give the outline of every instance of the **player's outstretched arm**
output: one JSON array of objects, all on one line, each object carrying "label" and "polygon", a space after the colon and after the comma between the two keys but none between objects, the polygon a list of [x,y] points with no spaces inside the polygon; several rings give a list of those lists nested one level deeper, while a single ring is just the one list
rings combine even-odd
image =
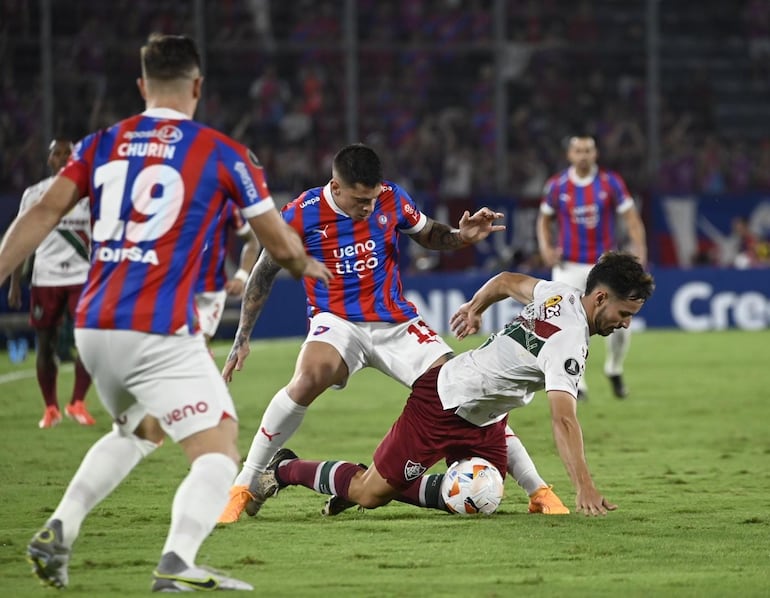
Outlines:
[{"label": "player's outstretched arm", "polygon": [[503,272],[488,280],[474,295],[471,300],[463,304],[450,319],[450,330],[459,340],[477,332],[481,326],[481,315],[491,305],[506,298],[512,298],[524,304],[528,303],[533,299],[535,287],[540,279],[517,273]]},{"label": "player's outstretched arm", "polygon": [[605,515],[607,511],[617,510],[617,505],[611,503],[605,499],[595,486],[585,460],[582,430],[577,418],[576,407],[576,398],[564,391],[551,390],[547,392],[551,410],[553,435],[560,456],[576,490],[576,510],[587,515]]},{"label": "player's outstretched arm", "polygon": [[48,190],[40,200],[16,218],[9,228],[0,246],[0,287],[10,275],[38,246],[47,235],[53,230],[64,215],[72,209],[79,199],[76,184],[66,177],[58,176]]},{"label": "player's outstretched arm", "polygon": [[222,371],[223,378],[229,383],[232,379],[233,371],[240,371],[250,351],[249,342],[254,326],[268,298],[276,276],[281,269],[280,265],[273,259],[269,252],[265,250],[261,254],[249,277],[246,282],[241,308],[239,324],[232,347]]},{"label": "player's outstretched arm", "polygon": [[504,216],[485,207],[480,209],[473,216],[466,210],[461,218],[458,230],[429,218],[425,227],[418,233],[411,236],[417,243],[428,249],[437,250],[452,250],[459,249],[483,240],[493,232],[505,230],[505,226],[493,223]]}]

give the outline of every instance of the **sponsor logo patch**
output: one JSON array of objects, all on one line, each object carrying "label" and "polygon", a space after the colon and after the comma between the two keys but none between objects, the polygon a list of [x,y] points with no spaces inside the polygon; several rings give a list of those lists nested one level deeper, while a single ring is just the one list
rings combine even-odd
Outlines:
[{"label": "sponsor logo patch", "polygon": [[181,421],[187,417],[206,413],[209,409],[209,405],[204,401],[200,401],[194,404],[188,404],[179,409],[176,409],[164,415],[163,419],[167,425],[171,425],[175,422]]}]

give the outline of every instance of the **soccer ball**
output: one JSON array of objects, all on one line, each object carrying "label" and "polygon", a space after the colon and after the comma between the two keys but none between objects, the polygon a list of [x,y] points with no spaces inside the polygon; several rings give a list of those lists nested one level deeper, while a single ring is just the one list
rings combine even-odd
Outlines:
[{"label": "soccer ball", "polygon": [[470,457],[454,463],[449,467],[443,479],[441,489],[442,497],[449,512],[465,515],[471,515],[481,513],[487,515],[494,513],[502,500],[504,492],[504,484],[503,479],[498,469],[485,459],[478,457]]}]

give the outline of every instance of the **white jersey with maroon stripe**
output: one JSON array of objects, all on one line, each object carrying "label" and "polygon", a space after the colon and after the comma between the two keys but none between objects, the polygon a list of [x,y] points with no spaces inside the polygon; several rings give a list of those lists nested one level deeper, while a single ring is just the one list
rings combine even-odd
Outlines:
[{"label": "white jersey with maroon stripe", "polygon": [[[65,215],[57,226],[40,244],[35,252],[31,284],[35,286],[65,286],[83,284],[86,280],[90,265],[91,216],[88,197],[83,197],[69,213]],[[26,211],[39,200],[53,183],[54,177],[49,177],[26,189],[20,202],[19,213]]]},{"label": "white jersey with maroon stripe", "polygon": [[524,406],[532,401],[535,392],[540,389],[565,391],[576,397],[578,382],[583,374],[588,351],[589,331],[586,313],[580,300],[582,294],[579,289],[558,282],[540,281],[535,287],[533,301],[522,310],[521,314],[499,332],[493,335],[479,348],[462,353],[445,364],[438,375],[437,387],[444,409],[452,409],[461,417],[478,426],[486,426],[503,419],[511,409]]}]

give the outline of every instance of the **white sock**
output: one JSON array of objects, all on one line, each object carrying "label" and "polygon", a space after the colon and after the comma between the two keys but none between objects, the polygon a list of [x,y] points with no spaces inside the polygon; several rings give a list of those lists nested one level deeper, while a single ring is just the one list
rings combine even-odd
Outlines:
[{"label": "white sock", "polygon": [[515,435],[510,426],[506,426],[507,464],[507,470],[514,478],[520,487],[529,495],[533,494],[537,489],[548,484],[540,477],[534,463],[520,439]]},{"label": "white sock", "polygon": [[626,355],[630,346],[631,336],[631,330],[624,328],[617,329],[606,338],[606,354],[604,368],[604,372],[606,376],[621,375],[623,372],[623,366]]},{"label": "white sock", "polygon": [[162,553],[174,552],[189,566],[194,566],[197,553],[202,543],[211,532],[228,501],[229,489],[237,470],[237,466],[230,457],[221,453],[207,453],[194,460],[188,474],[178,487],[172,504],[171,525]]},{"label": "white sock", "polygon": [[275,394],[265,411],[258,430],[254,437],[241,471],[235,481],[235,485],[250,485],[256,474],[264,472],[268,463],[275,453],[292,437],[303,421],[307,408],[296,403],[291,399],[284,387]]},{"label": "white sock", "polygon": [[96,442],[87,452],[51,518],[62,520],[63,543],[70,548],[78,536],[82,522],[91,510],[114,490],[143,458],[153,452],[157,446],[153,442],[141,439],[133,435],[123,436],[114,429]]}]

